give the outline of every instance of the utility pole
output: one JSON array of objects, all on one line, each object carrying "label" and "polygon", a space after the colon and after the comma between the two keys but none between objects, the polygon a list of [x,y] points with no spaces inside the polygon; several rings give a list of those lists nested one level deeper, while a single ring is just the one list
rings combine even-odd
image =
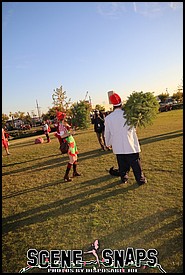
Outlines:
[{"label": "utility pole", "polygon": [[87,90],[85,97],[85,99],[83,100],[87,101],[88,92]]},{"label": "utility pole", "polygon": [[40,122],[40,107],[38,105],[37,99],[36,102],[37,108],[39,120]]}]

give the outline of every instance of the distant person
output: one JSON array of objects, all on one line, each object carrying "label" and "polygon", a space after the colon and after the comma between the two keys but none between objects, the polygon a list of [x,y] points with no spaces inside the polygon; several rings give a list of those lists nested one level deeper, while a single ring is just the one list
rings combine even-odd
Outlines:
[{"label": "distant person", "polygon": [[4,147],[7,154],[8,155],[10,155],[9,148],[9,144],[7,135],[9,134],[4,130],[3,126],[2,128],[2,146]]},{"label": "distant person", "polygon": [[139,154],[141,150],[135,128],[131,127],[126,124],[126,120],[124,117],[124,112],[122,109],[122,104],[120,96],[115,93],[109,97],[110,101],[113,105],[113,112],[105,117],[105,140],[107,146],[112,146],[113,153],[116,155],[120,175],[122,183],[126,183],[128,180],[128,173],[131,167],[133,171],[136,180],[139,185],[141,185],[147,182],[142,170],[140,158]]},{"label": "distant person", "polygon": [[8,127],[4,126],[4,130],[5,138],[7,139],[8,145],[9,147],[9,138],[10,136],[8,132],[7,133],[7,128]]},{"label": "distant person", "polygon": [[110,150],[110,148],[106,146],[105,142],[104,129],[105,131],[104,118],[103,116],[100,116],[100,112],[97,110],[96,109],[94,115],[92,119],[92,124],[94,124],[94,130],[97,136],[98,141],[103,151]]},{"label": "distant person", "polygon": [[61,112],[57,112],[57,119],[58,123],[56,124],[57,126],[57,131],[55,134],[55,135],[58,139],[60,144],[62,143],[60,142],[67,142],[69,146],[68,152],[67,152],[69,159],[64,177],[64,181],[68,182],[73,180],[69,177],[69,174],[72,166],[73,168],[73,177],[81,176],[81,174],[77,172],[77,166],[78,152],[76,142],[73,136],[72,137],[73,132],[71,131],[71,127],[67,122],[65,119],[66,115],[65,113]]},{"label": "distant person", "polygon": [[47,139],[47,143],[51,142],[49,135],[50,130],[51,131],[50,127],[45,120],[43,123],[43,128],[44,134],[45,134]]}]

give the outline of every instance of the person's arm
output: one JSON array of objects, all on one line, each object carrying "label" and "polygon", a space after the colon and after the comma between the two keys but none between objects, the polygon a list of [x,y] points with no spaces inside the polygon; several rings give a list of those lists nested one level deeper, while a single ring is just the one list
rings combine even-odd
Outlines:
[{"label": "person's arm", "polygon": [[82,252],[85,254],[88,254],[92,253],[93,255],[93,250],[89,250],[91,251]]},{"label": "person's arm", "polygon": [[103,124],[105,121],[100,115],[99,117],[100,120]]},{"label": "person's arm", "polygon": [[61,139],[62,138],[66,138],[70,136],[71,134],[72,133],[68,132],[61,131],[60,134]]},{"label": "person's arm", "polygon": [[111,133],[109,128],[109,124],[106,119],[105,117],[105,129],[104,134],[106,146],[108,147],[112,146],[111,137]]}]

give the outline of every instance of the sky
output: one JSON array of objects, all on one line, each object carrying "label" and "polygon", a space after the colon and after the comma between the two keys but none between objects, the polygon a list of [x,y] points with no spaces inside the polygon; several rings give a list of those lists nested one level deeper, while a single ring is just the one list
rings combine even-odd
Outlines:
[{"label": "sky", "polygon": [[66,93],[67,99],[71,99],[73,103],[86,99],[91,101],[93,107],[97,104],[104,106],[106,110],[110,109],[108,98],[108,91],[113,91],[119,94],[122,100],[126,100],[132,92],[153,92],[156,96],[167,91],[171,95],[177,91],[178,86],[182,84],[183,78],[183,2],[67,2],[2,2],[2,113],[6,114],[20,112],[37,113],[39,107],[40,113],[46,113],[53,105],[52,95],[56,89],[62,87]]}]

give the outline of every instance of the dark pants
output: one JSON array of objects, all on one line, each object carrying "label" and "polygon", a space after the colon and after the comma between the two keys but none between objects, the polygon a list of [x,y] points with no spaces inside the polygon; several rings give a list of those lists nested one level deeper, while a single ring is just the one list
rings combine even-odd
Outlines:
[{"label": "dark pants", "polygon": [[103,150],[105,150],[106,147],[105,142],[104,131],[100,133],[96,132],[97,137],[100,145]]},{"label": "dark pants", "polygon": [[47,138],[47,142],[51,141],[50,140],[49,134],[46,130],[45,132],[46,138]]},{"label": "dark pants", "polygon": [[135,178],[138,183],[142,183],[146,180],[142,171],[141,163],[139,155],[139,153],[135,153],[131,154],[116,154],[118,166],[120,174],[122,181],[124,181],[128,180],[128,173],[130,169],[131,168],[132,168]]}]

